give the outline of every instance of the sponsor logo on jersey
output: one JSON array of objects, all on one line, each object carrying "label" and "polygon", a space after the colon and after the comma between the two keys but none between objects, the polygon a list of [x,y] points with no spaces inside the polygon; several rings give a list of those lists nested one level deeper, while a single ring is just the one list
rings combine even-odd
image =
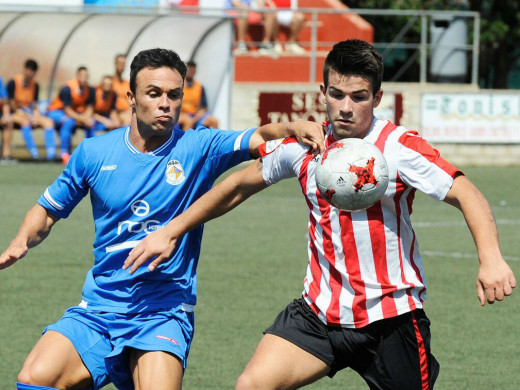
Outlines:
[{"label": "sponsor logo on jersey", "polygon": [[149,214],[150,210],[150,207],[148,203],[144,200],[138,200],[131,204],[131,210],[133,214],[139,217],[143,217]]},{"label": "sponsor logo on jersey", "polygon": [[[127,220],[119,222],[117,234],[119,235],[125,231],[131,233],[137,233],[144,232],[148,234],[161,228],[162,226],[158,220],[150,219],[151,220],[139,221],[135,221]],[[151,209],[149,203],[144,200],[137,200],[131,204],[130,208],[133,214],[138,217],[145,217],[149,214]]]},{"label": "sponsor logo on jersey", "polygon": [[170,160],[167,164],[165,175],[166,175],[166,179],[167,183],[174,185],[177,185],[183,182],[185,178],[184,173],[184,171],[179,161],[175,160]]},{"label": "sponsor logo on jersey", "polygon": [[117,165],[105,165],[101,167],[101,171],[111,171],[116,169],[117,167]]}]

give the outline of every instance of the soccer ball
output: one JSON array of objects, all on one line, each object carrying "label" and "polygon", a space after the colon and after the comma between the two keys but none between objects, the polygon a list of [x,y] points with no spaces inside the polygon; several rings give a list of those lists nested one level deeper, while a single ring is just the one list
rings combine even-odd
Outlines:
[{"label": "soccer ball", "polygon": [[321,195],[325,199],[332,205],[340,209],[348,211],[356,211],[363,210],[373,205],[381,199],[388,186],[388,168],[385,158],[379,149],[374,145],[358,138],[346,138],[338,141],[329,146],[318,158],[315,172],[316,184]]}]

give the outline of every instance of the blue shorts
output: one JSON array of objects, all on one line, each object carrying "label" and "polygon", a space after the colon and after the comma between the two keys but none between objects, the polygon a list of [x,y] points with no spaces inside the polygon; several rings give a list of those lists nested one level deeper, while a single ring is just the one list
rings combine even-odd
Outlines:
[{"label": "blue shorts", "polygon": [[21,111],[28,115],[32,115],[33,114],[33,110],[32,107],[19,107]]},{"label": "blue shorts", "polygon": [[58,126],[63,122],[69,118],[66,114],[64,110],[56,109],[58,110],[52,110],[47,112],[47,116],[54,121],[55,125]]},{"label": "blue shorts", "polygon": [[93,390],[96,390],[111,382],[119,389],[128,390],[134,390],[133,382],[128,360],[129,348],[147,351],[164,351],[173,354],[182,361],[185,369],[194,330],[194,313],[183,311],[181,306],[165,311],[130,314],[122,314],[101,312],[89,310],[76,306],[68,309],[60,320],[44,329],[43,333],[49,330],[61,333],[71,341],[93,378]]}]

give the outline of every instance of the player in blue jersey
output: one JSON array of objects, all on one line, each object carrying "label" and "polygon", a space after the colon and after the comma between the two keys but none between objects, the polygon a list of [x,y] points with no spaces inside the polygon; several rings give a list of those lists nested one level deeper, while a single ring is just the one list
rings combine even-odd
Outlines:
[{"label": "player in blue jersey", "polygon": [[185,210],[212,186],[215,179],[228,168],[258,155],[258,147],[267,140],[296,134],[301,141],[320,150],[323,140],[321,126],[310,122],[298,122],[287,124],[272,124],[240,132],[200,128],[186,132],[173,130],[179,116],[186,67],[177,54],[166,49],[151,49],[139,53],[132,62],[128,97],[132,110],[131,125],[97,137],[86,139],[76,148],[64,172],[46,190],[26,216],[16,236],[0,257],[0,269],[5,268],[25,256],[30,248],[40,243],[59,219],[67,217],[80,200],[90,192],[96,234],[93,246],[94,263],[85,280],[80,304],[68,309],[59,321],[47,327],[26,360],[18,378],[17,388],[21,390],[64,389],[99,389],[111,381],[120,389],[180,389],[193,334],[193,309],[196,302],[197,279],[196,272],[202,235],[202,227],[187,234],[169,259],[151,272],[147,267],[130,272],[122,267],[130,249],[151,232],[159,229]]}]

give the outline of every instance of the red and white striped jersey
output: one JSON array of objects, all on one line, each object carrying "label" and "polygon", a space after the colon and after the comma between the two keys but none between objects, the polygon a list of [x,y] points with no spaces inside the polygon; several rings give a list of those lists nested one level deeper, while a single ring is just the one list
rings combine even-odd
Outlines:
[{"label": "red and white striped jersey", "polygon": [[[375,118],[371,128],[364,140],[374,144],[384,153],[389,169],[389,185],[382,199],[367,210],[352,212],[342,211],[332,206],[321,197],[315,183],[315,169],[317,161],[305,146],[300,144],[293,138],[267,143],[263,158],[263,179],[269,185],[290,177],[297,177],[309,208],[308,261],[307,272],[304,284],[303,297],[323,322],[329,325],[358,328],[378,320],[399,315],[422,307],[426,294],[426,283],[417,240],[411,224],[412,205],[416,188],[437,200],[443,200],[451,187],[455,176],[460,171],[441,157],[418,133]],[[335,142],[330,127],[326,139],[326,147]]]}]

